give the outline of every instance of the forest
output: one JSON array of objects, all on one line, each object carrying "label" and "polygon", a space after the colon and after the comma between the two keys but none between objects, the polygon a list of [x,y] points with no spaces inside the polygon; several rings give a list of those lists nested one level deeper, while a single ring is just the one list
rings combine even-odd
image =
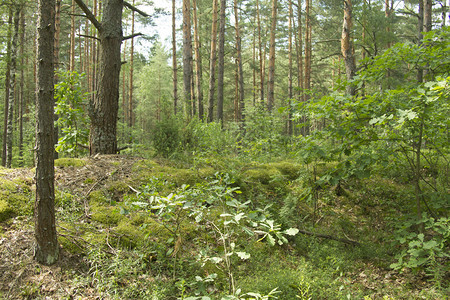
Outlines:
[{"label": "forest", "polygon": [[229,0],[0,0],[0,102],[2,159],[0,169],[0,299],[184,299],[188,300],[351,299],[449,299],[450,291],[450,130],[450,0]]}]

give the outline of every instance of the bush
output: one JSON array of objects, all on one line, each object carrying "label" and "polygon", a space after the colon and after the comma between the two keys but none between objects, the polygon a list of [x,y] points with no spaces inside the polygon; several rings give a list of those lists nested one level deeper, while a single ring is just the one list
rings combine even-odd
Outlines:
[{"label": "bush", "polygon": [[152,138],[153,145],[157,153],[162,156],[167,158],[172,154],[179,148],[181,140],[180,135],[180,125],[175,118],[172,117],[161,121],[156,124]]}]

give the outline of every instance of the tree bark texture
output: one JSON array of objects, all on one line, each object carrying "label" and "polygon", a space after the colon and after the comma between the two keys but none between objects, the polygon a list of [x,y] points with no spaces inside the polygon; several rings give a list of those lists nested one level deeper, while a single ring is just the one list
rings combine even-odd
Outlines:
[{"label": "tree bark texture", "polygon": [[8,121],[9,97],[10,76],[11,64],[11,41],[13,22],[13,13],[11,8],[9,11],[8,25],[7,42],[6,58],[7,64],[6,63],[5,86],[5,94],[4,117],[3,138],[2,153],[2,166],[6,166],[7,133]]},{"label": "tree bark texture", "polygon": [[288,70],[288,110],[287,131],[288,135],[292,135],[293,131],[292,115],[291,108],[291,103],[293,96],[293,64],[292,55],[293,49],[292,45],[293,45],[292,41],[293,31],[292,27],[293,23],[293,13],[292,0],[289,0],[289,6],[288,29],[289,33],[288,42]]},{"label": "tree bark texture", "polygon": [[274,104],[275,70],[275,38],[276,34],[277,14],[277,0],[272,0],[272,5],[271,28],[270,36],[269,55],[269,62],[268,85],[268,111],[272,111]]},{"label": "tree bark texture", "polygon": [[191,101],[192,95],[191,96],[192,67],[192,44],[191,31],[190,8],[190,0],[183,0],[183,73],[184,95],[187,116],[191,116]]},{"label": "tree bark texture", "polygon": [[46,265],[54,264],[58,260],[59,252],[55,222],[54,170],[54,162],[53,158],[54,146],[53,124],[54,102],[54,88],[53,84],[54,76],[53,54],[54,40],[54,12],[55,4],[54,0],[39,0],[38,7],[37,40],[37,74],[36,91],[37,95],[36,108],[36,182],[35,221],[35,234],[36,242],[35,259],[40,263]]},{"label": "tree bark texture", "polygon": [[223,124],[223,112],[224,90],[224,60],[225,52],[224,54],[225,37],[226,5],[226,0],[221,0],[220,11],[219,33],[218,50],[218,84],[217,107],[217,118],[220,123]]},{"label": "tree bark texture", "polygon": [[356,92],[355,86],[350,82],[356,74],[356,67],[353,48],[353,43],[351,35],[352,25],[352,5],[351,0],[345,0],[344,3],[344,17],[342,33],[341,44],[341,51],[344,58],[346,70],[347,81],[348,81],[346,89],[347,94],[351,96],[355,96]]},{"label": "tree bark texture", "polygon": [[241,40],[239,22],[239,16],[238,1],[234,0],[235,27],[236,35],[236,50],[238,69],[238,82],[239,88],[238,111],[237,115],[239,123],[244,123],[245,119],[244,111],[245,109],[245,105],[244,101],[245,97],[244,93],[244,79],[243,68],[241,48]]},{"label": "tree bark texture", "polygon": [[299,96],[299,100],[303,100],[304,76],[302,75],[304,74],[303,61],[303,43],[302,22],[302,11],[301,13],[302,1],[298,0],[298,33],[298,41],[297,54],[298,76],[298,80]]},{"label": "tree bark texture", "polygon": [[213,8],[212,23],[211,36],[210,59],[210,65],[209,86],[208,103],[207,122],[212,122],[213,120],[214,103],[215,85],[215,78],[216,60],[217,56],[216,53],[217,47],[216,43],[217,37],[217,30],[218,8],[218,0],[213,0]]},{"label": "tree bark texture", "polygon": [[[19,166],[23,166],[23,129],[24,93],[25,79],[24,68],[22,67],[20,69],[20,81],[18,97],[18,120],[19,142]],[[20,15],[20,57],[21,63],[20,61],[21,66],[25,66],[24,61],[25,34],[25,7],[22,7]]]},{"label": "tree bark texture", "polygon": [[263,104],[264,102],[264,63],[265,57],[263,54],[264,52],[261,37],[261,24],[260,9],[259,0],[256,0],[256,10],[257,18],[258,38],[259,59],[260,80],[260,99]]},{"label": "tree bark texture", "polygon": [[203,103],[202,72],[201,48],[201,45],[198,25],[197,6],[197,0],[193,0],[193,7],[194,29],[195,55],[196,67],[196,81],[197,93],[198,115],[199,119],[203,119],[204,112]]},{"label": "tree bark texture", "polygon": [[[134,126],[133,100],[133,92],[134,60],[134,37],[131,38],[130,53],[130,68],[129,89],[128,110],[129,110],[128,115],[128,125],[130,129]],[[130,13],[132,14],[131,27],[131,34],[134,35],[135,27],[135,12],[133,11]],[[131,140],[131,134],[132,130],[130,130],[130,142]],[[134,0],[133,0],[133,6],[135,2]]]},{"label": "tree bark texture", "polygon": [[91,22],[97,28],[100,42],[99,57],[99,64],[97,72],[97,79],[98,83],[96,95],[90,105],[89,110],[89,114],[91,122],[90,139],[90,154],[115,154],[117,151],[117,141],[116,136],[118,112],[119,88],[121,61],[120,57],[121,53],[121,44],[123,39],[122,24],[122,18],[123,0],[107,0],[103,2],[103,6],[102,23],[99,22],[82,0],[75,0]]},{"label": "tree bark texture", "polygon": [[174,110],[174,115],[178,114],[177,113],[178,97],[178,89],[177,84],[178,86],[177,77],[177,65],[176,44],[176,1],[172,0],[172,59],[173,81],[173,88]]},{"label": "tree bark texture", "polygon": [[10,78],[8,108],[7,132],[6,147],[6,167],[10,169],[12,164],[13,130],[13,116],[15,100],[16,84],[17,60],[19,28],[19,20],[20,16],[21,6],[17,5],[14,7],[13,28],[13,32],[11,44],[11,51],[10,74]]}]

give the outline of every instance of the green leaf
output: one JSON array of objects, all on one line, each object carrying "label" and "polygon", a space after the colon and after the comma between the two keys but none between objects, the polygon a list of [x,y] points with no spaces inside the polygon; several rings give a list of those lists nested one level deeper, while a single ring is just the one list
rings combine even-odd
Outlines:
[{"label": "green leaf", "polygon": [[243,260],[249,259],[250,258],[250,254],[249,254],[245,252],[236,252],[236,255]]},{"label": "green leaf", "polygon": [[294,236],[300,231],[296,228],[290,228],[286,230],[285,229],[284,233],[291,236]]},{"label": "green leaf", "polygon": [[272,235],[268,234],[267,235],[267,239],[270,245],[274,246],[275,244],[275,240]]}]

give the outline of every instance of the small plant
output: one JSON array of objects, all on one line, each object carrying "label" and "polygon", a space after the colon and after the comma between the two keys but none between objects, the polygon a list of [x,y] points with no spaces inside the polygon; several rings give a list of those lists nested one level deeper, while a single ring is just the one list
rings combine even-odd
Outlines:
[{"label": "small plant", "polygon": [[155,126],[152,137],[153,146],[157,153],[167,158],[172,154],[179,148],[181,141],[181,137],[179,125],[177,121],[173,118],[167,118],[157,123]]},{"label": "small plant", "polygon": [[84,74],[79,74],[76,72],[61,72],[59,75],[62,81],[55,85],[55,98],[56,102],[55,113],[59,117],[55,124],[60,128],[62,135],[57,142],[56,151],[65,153],[73,157],[77,157],[82,154],[87,146],[89,135],[88,119],[85,110],[88,95],[83,89],[81,84]]},{"label": "small plant", "polygon": [[[436,262],[440,260],[444,261],[450,258],[448,251],[450,236],[450,219],[444,217],[437,219],[428,217],[424,214],[423,218],[418,222],[407,222],[401,229],[397,230],[397,240],[399,244],[407,246],[396,257],[398,262],[391,264],[391,268],[401,271],[405,268],[411,269],[416,272],[420,270],[424,270],[435,277],[439,275],[442,271]],[[423,225],[428,234],[412,232],[408,230],[412,227]],[[447,265],[447,272],[450,271]]]}]

